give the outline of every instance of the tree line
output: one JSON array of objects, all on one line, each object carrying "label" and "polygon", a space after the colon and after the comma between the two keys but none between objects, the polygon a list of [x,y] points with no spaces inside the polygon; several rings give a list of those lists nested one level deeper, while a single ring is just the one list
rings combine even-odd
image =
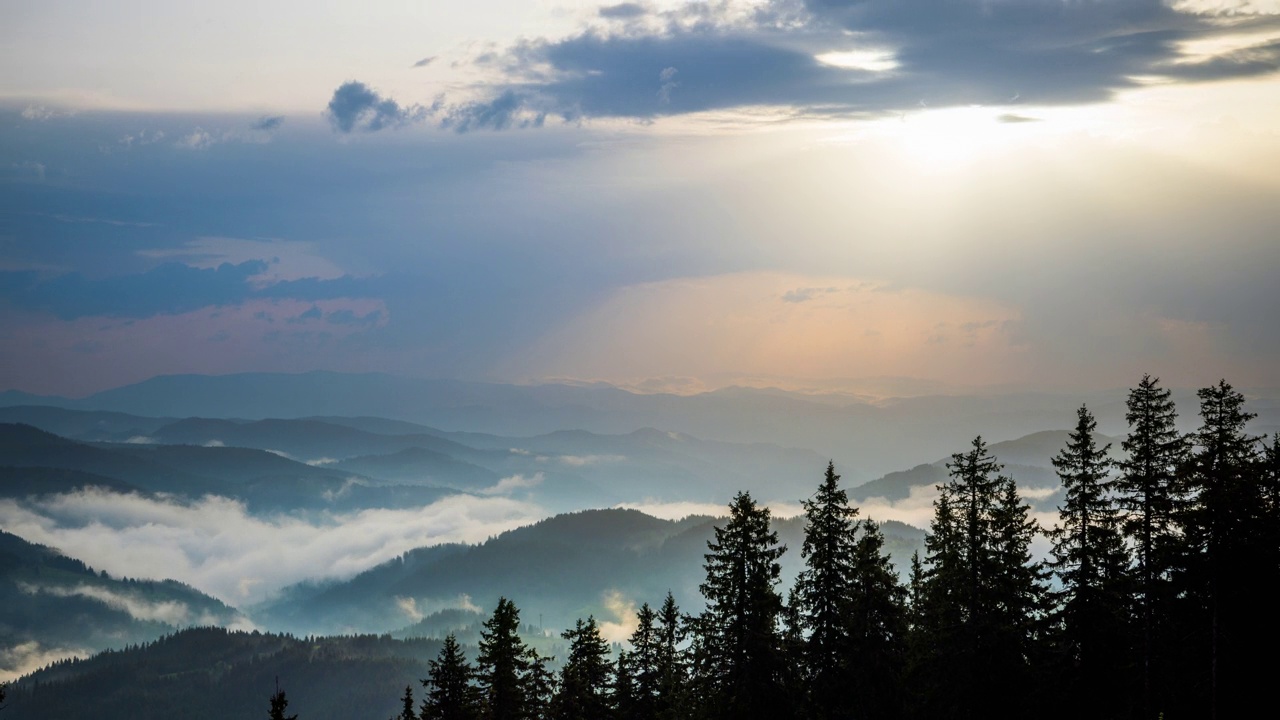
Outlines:
[{"label": "tree line", "polygon": [[[1224,381],[1198,391],[1200,427],[1188,435],[1177,432],[1172,394],[1149,375],[1129,392],[1121,460],[1096,441],[1094,415],[1082,405],[1064,448],[1051,460],[1064,490],[1056,523],[1043,528],[980,436],[948,462],[949,479],[939,486],[923,555],[913,555],[905,582],[892,568],[878,524],[851,506],[832,463],[814,494],[803,502],[807,523],[801,554],[805,567],[783,597],[778,560],[786,550],[770,526],[770,510],[739,492],[705,553],[704,611],[683,614],[670,593],[656,609],[645,603],[638,611],[636,629],[615,660],[593,616],[564,631],[568,655],[558,673],[519,637],[519,610],[504,597],[484,626],[473,664],[451,634],[429,668],[420,705],[407,686],[398,720],[632,720],[791,718],[1129,718],[1236,717],[1260,705],[1273,671],[1280,624],[1269,590],[1280,582],[1280,437],[1249,437],[1243,396]],[[271,719],[287,720],[284,692],[272,697]]]}]

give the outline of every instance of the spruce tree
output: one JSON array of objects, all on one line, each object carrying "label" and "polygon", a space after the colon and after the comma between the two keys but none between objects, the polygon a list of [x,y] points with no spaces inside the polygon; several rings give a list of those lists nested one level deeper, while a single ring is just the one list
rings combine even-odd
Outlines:
[{"label": "spruce tree", "polygon": [[402,711],[392,720],[419,720],[414,708],[414,703],[411,686],[407,685],[402,699]]},{"label": "spruce tree", "polygon": [[1166,627],[1170,621],[1173,600],[1169,582],[1172,569],[1178,561],[1180,543],[1176,515],[1180,500],[1176,474],[1185,457],[1186,444],[1175,428],[1176,412],[1169,390],[1160,387],[1158,379],[1144,374],[1141,383],[1128,394],[1126,418],[1130,432],[1121,445],[1126,454],[1117,483],[1118,497],[1124,515],[1123,528],[1133,547],[1135,565],[1134,574],[1137,620],[1141,628],[1140,651],[1140,670],[1142,678],[1142,718],[1153,720],[1166,706],[1167,673],[1159,659],[1173,652],[1166,645]]},{"label": "spruce tree", "polygon": [[429,676],[421,682],[427,690],[418,714],[422,720],[476,720],[480,714],[480,699],[477,688],[473,684],[475,673],[463,654],[454,634],[450,633],[446,637],[438,658],[429,662]]},{"label": "spruce tree", "polygon": [[801,666],[806,686],[806,715],[814,718],[889,717],[897,713],[900,705],[898,694],[904,657],[906,627],[905,610],[906,593],[883,550],[884,539],[876,522],[857,520],[858,510],[850,506],[831,462],[814,497],[803,502],[808,520],[802,554],[807,564],[797,578],[794,603],[805,639]]},{"label": "spruce tree", "polygon": [[1192,666],[1187,678],[1193,683],[1200,677],[1205,687],[1206,716],[1217,717],[1221,709],[1230,717],[1254,706],[1251,701],[1261,697],[1258,684],[1266,680],[1262,674],[1255,675],[1257,658],[1274,650],[1255,641],[1272,627],[1270,598],[1258,603],[1257,586],[1273,586],[1277,576],[1264,568],[1271,554],[1263,545],[1274,518],[1266,516],[1264,483],[1260,481],[1257,440],[1246,434],[1245,426],[1255,415],[1244,410],[1245,397],[1224,381],[1199,391],[1201,426],[1192,436],[1193,449],[1185,472],[1187,503],[1181,516],[1186,550],[1179,586],[1188,602],[1193,624],[1189,636],[1200,639],[1201,652],[1185,653],[1193,664],[1199,655],[1199,672]]},{"label": "spruce tree", "polygon": [[905,668],[907,633],[907,590],[901,583],[888,555],[884,550],[884,537],[877,522],[868,518],[859,522],[859,535],[853,550],[853,582],[850,595],[849,630],[852,655],[849,659],[850,681],[847,692],[852,698],[852,717],[891,718],[901,715],[903,706],[902,680]]},{"label": "spruce tree", "polygon": [[660,720],[676,720],[688,717],[688,665],[682,645],[686,637],[686,629],[683,617],[672,593],[669,590],[658,613],[657,642],[657,689],[654,716]]},{"label": "spruce tree", "polygon": [[1012,479],[1000,474],[1001,468],[979,436],[968,453],[953,455],[948,467],[951,479],[940,487],[933,521],[926,537],[927,552],[914,640],[913,673],[922,713],[938,717],[973,718],[1019,717],[1026,713],[1022,703],[1031,690],[1031,672],[1045,598],[1044,571],[1032,558],[1029,545],[1038,530]]},{"label": "spruce tree", "polygon": [[650,718],[655,715],[659,694],[661,651],[657,613],[645,602],[637,612],[637,627],[628,640],[632,650],[624,658],[620,656],[618,663],[619,674],[624,671],[624,665],[630,682],[629,696],[619,696],[617,702],[620,717],[627,716]]},{"label": "spruce tree", "polygon": [[611,700],[608,693],[613,681],[608,645],[600,634],[598,626],[592,615],[585,621],[577,620],[575,627],[562,633],[562,638],[569,641],[568,657],[562,669],[559,687],[552,701],[550,717],[554,720],[603,720],[612,716]]},{"label": "spruce tree", "polygon": [[1056,621],[1059,630],[1058,645],[1063,664],[1060,681],[1078,714],[1093,717],[1117,717],[1127,715],[1126,681],[1128,596],[1127,575],[1129,561],[1120,526],[1120,514],[1112,491],[1110,474],[1113,463],[1108,456],[1109,445],[1099,448],[1094,437],[1096,420],[1084,405],[1077,411],[1077,423],[1062,451],[1051,460],[1064,489],[1065,499],[1059,510],[1059,523],[1050,533],[1053,560],[1050,564],[1060,583]]},{"label": "spruce tree", "polygon": [[776,589],[780,574],[779,557],[786,551],[771,528],[769,508],[758,506],[748,493],[739,492],[731,504],[729,521],[722,527],[716,527],[704,564],[707,579],[699,586],[708,606],[695,622],[699,701],[703,703],[704,714],[711,718],[788,717],[790,709],[783,682],[784,671],[778,622],[783,603]]},{"label": "spruce tree", "polygon": [[616,662],[616,668],[614,674],[613,693],[614,717],[618,720],[639,720],[653,717],[652,713],[641,709],[641,704],[637,694],[633,663],[631,653],[621,649]]},{"label": "spruce tree", "polygon": [[288,705],[288,701],[285,692],[279,688],[278,677],[276,683],[276,690],[270,699],[270,703],[269,720],[297,720],[298,716],[296,715],[285,716],[285,712]]},{"label": "spruce tree", "polygon": [[541,716],[550,692],[552,683],[543,658],[519,638],[519,611],[512,602],[504,597],[500,599],[491,618],[484,623],[480,641],[476,675],[481,697],[483,717],[487,720],[532,720]]},{"label": "spruce tree", "polygon": [[849,662],[853,658],[851,606],[854,582],[857,509],[849,506],[846,491],[839,486],[840,476],[835,473],[833,462],[829,462],[824,478],[812,498],[802,501],[807,521],[801,555],[805,563],[796,580],[794,605],[805,639],[802,665],[807,687],[807,712],[817,719],[843,717],[848,715],[850,673]]}]

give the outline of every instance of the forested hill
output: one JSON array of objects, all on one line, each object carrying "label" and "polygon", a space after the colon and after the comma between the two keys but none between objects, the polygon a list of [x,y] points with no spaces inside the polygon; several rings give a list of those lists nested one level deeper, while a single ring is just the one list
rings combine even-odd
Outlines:
[{"label": "forested hill", "polygon": [[195,625],[248,623],[236,610],[186,585],[173,581],[155,581],[114,578],[94,571],[83,563],[44,546],[32,544],[12,534],[0,530],[0,649],[0,672],[25,672],[37,667],[42,657],[73,652],[85,654],[106,648],[148,640],[175,629]]},{"label": "forested hill", "polygon": [[[526,611],[542,616],[547,627],[562,627],[589,613],[609,620],[613,615],[608,603],[657,603],[669,590],[692,603],[696,602],[707,544],[721,520],[697,515],[676,521],[655,518],[634,510],[610,509],[563,514],[508,532],[479,545],[422,547],[343,582],[319,586],[302,585],[287,589],[277,601],[252,609],[254,618],[267,626],[295,632],[393,632],[416,621],[410,610],[472,606],[491,608],[501,595],[518,595]],[[883,525],[887,550],[905,575],[911,552],[923,548],[923,531],[891,520]],[[782,575],[789,583],[802,565],[800,554],[805,522],[802,516],[772,521],[782,543],[790,549],[782,556]]]},{"label": "forested hill", "polygon": [[394,640],[388,637],[366,636],[300,639],[285,635],[206,628],[188,629],[143,645],[103,653],[89,659],[59,662],[11,687],[4,717],[19,720],[67,718],[94,718],[98,720],[249,720],[265,716],[266,702],[278,677],[293,698],[290,710],[309,720],[385,719],[395,714],[397,699],[407,684],[418,685],[441,644],[438,640]]}]

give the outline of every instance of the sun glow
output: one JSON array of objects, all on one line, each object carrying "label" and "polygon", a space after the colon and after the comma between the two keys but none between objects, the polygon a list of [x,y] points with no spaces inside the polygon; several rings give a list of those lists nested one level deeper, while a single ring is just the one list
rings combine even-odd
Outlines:
[{"label": "sun glow", "polygon": [[896,120],[883,121],[884,129],[896,138],[903,153],[916,164],[929,171],[946,172],[965,168],[1008,150],[1010,146],[1030,133],[1039,122],[1038,117],[1010,112],[1006,108],[966,107],[922,111],[904,115]]},{"label": "sun glow", "polygon": [[879,50],[857,50],[853,51],[830,52],[817,55],[815,59],[821,63],[832,66],[847,69],[865,70],[871,72],[884,72],[896,69],[899,65],[893,53]]}]

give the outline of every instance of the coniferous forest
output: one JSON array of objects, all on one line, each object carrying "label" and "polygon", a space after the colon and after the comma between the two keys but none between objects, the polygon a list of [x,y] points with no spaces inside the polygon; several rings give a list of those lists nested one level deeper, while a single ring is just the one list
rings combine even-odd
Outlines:
[{"label": "coniferous forest", "polygon": [[[981,436],[952,456],[938,490],[922,554],[897,559],[908,572],[896,572],[879,525],[851,503],[833,462],[803,506],[806,524],[800,548],[782,546],[768,510],[745,491],[737,494],[706,548],[696,611],[685,611],[672,592],[639,606],[634,631],[624,645],[607,642],[595,617],[582,618],[560,635],[559,658],[533,646],[514,586],[485,619],[476,646],[462,645],[454,634],[418,647],[435,655],[425,662],[395,660],[391,649],[380,650],[383,665],[334,665],[326,684],[350,683],[368,698],[379,673],[421,669],[421,683],[403,687],[397,720],[489,720],[811,718],[1235,718],[1260,708],[1275,664],[1270,655],[1280,636],[1269,589],[1280,583],[1280,438],[1250,436],[1244,396],[1224,381],[1199,391],[1198,428],[1187,434],[1174,429],[1178,410],[1157,379],[1146,375],[1126,398],[1128,431],[1118,451],[1097,441],[1095,416],[1082,405],[1066,442],[1051,461],[1063,488],[1056,518],[1036,517]],[[345,662],[346,646],[255,634],[237,640],[250,655],[262,656],[261,642],[292,650],[296,663]],[[239,697],[277,720],[292,718],[287,674],[268,698]],[[31,708],[61,708],[57,681],[33,689],[17,686]],[[782,585],[779,559],[798,552],[804,564],[791,588]],[[342,641],[388,645],[390,638]],[[186,681],[176,676],[158,679],[170,687]]]},{"label": "coniferous forest", "polygon": [[[1094,440],[1094,416],[1082,406],[1069,440],[1052,461],[1066,493],[1055,524],[1042,527],[981,437],[950,459],[948,481],[940,486],[923,556],[913,556],[905,584],[892,570],[878,525],[851,506],[833,464],[804,506],[808,523],[802,549],[805,566],[792,589],[780,587],[778,558],[786,551],[770,528],[770,511],[744,492],[735,497],[705,556],[704,611],[684,614],[671,594],[639,608],[637,629],[615,658],[591,616],[562,633],[568,649],[558,674],[548,671],[550,660],[521,641],[519,610],[511,599],[498,602],[471,657],[450,635],[417,692],[407,686],[398,720],[652,719],[685,718],[1232,718],[1258,710],[1275,666],[1270,654],[1280,636],[1270,593],[1280,579],[1280,450],[1277,438],[1249,437],[1243,396],[1224,381],[1198,391],[1200,427],[1187,436],[1174,431],[1176,409],[1157,379],[1146,375],[1127,398],[1129,431],[1118,463]],[[271,698],[271,718],[286,718],[283,692]],[[1038,559],[1035,545],[1048,541],[1047,559]]]}]

